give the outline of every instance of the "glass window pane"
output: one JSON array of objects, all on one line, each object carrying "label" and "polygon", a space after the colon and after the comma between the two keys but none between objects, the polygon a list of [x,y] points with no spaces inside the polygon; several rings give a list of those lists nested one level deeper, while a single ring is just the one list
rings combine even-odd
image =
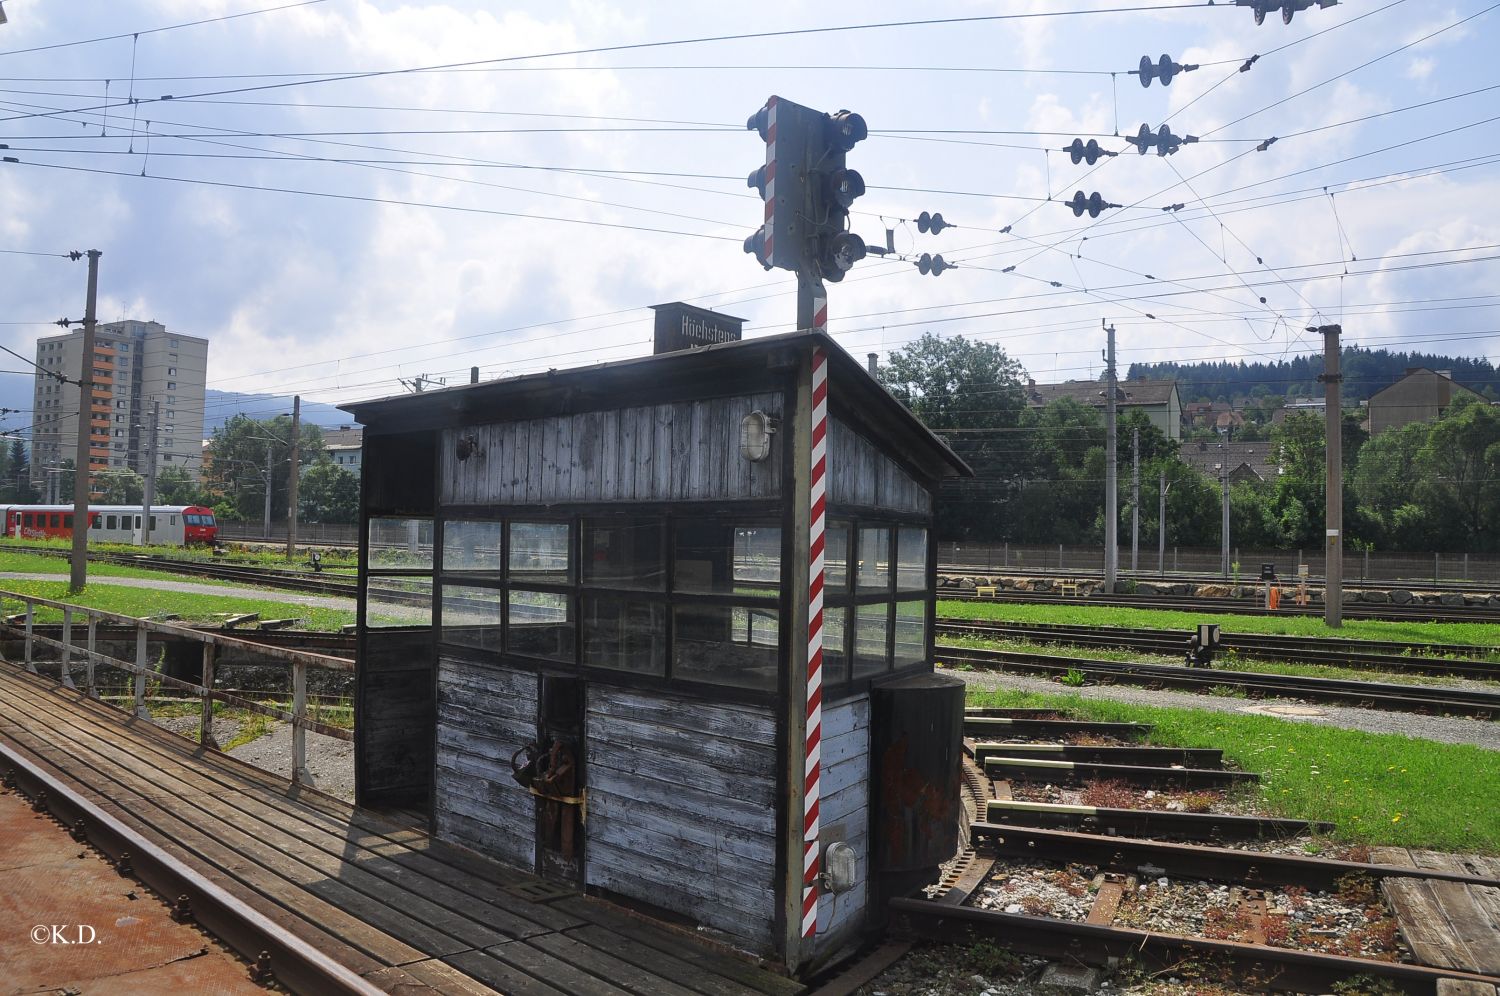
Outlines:
[{"label": "glass window pane", "polygon": [[673,676],[683,679],[767,690],[776,689],[779,663],[779,620],[776,610],[736,606],[678,605],[674,607]]},{"label": "glass window pane", "polygon": [[889,604],[880,604],[857,606],[854,645],[853,677],[857,679],[883,673],[889,670],[889,660],[887,654],[887,639],[889,628],[888,614]]},{"label": "glass window pane", "polygon": [[925,591],[927,572],[927,531],[922,529],[903,528],[898,531],[897,587],[898,591]]},{"label": "glass window pane", "polygon": [[833,594],[847,593],[849,584],[848,562],[850,545],[850,528],[848,522],[836,522],[830,524],[825,533],[825,590]]},{"label": "glass window pane", "polygon": [[533,591],[511,590],[508,595],[509,653],[568,662],[574,660],[575,628],[570,595]]},{"label": "glass window pane", "polygon": [[512,522],[510,526],[509,575],[512,580],[565,584],[571,580],[569,538],[570,526],[562,522]]},{"label": "glass window pane", "polygon": [[446,520],[443,525],[443,552],[442,571],[447,572],[487,572],[499,576],[503,571],[502,548],[503,524],[495,521],[464,521]]},{"label": "glass window pane", "polygon": [[863,527],[859,531],[857,586],[860,591],[889,590],[891,577],[890,552],[891,529],[885,527]]},{"label": "glass window pane", "polygon": [[674,568],[675,589],[686,592],[734,594],[752,597],[774,598],[778,596],[781,579],[781,530],[777,526],[702,520],[684,520],[677,523]]},{"label": "glass window pane", "polygon": [[583,604],[583,663],[590,666],[610,668],[639,673],[662,675],[665,670],[666,645],[665,624],[666,610],[664,604],[609,597],[585,596]]},{"label": "glass window pane", "polygon": [[451,585],[444,585],[441,591],[442,619],[442,640],[447,643],[496,652],[501,650],[502,604],[502,592],[496,589]]},{"label": "glass window pane", "polygon": [[830,685],[845,682],[849,677],[846,637],[850,610],[846,608],[824,608],[822,639],[824,683]]},{"label": "glass window pane", "polygon": [[924,664],[926,660],[926,631],[927,601],[897,602],[895,617],[894,646],[894,668],[899,669]]},{"label": "glass window pane", "polygon": [[371,569],[396,569],[431,570],[433,566],[433,523],[431,519],[404,518],[371,518],[368,525],[369,563]]},{"label": "glass window pane", "polygon": [[664,528],[661,521],[585,520],[582,525],[582,581],[587,585],[660,591],[665,590],[665,574],[661,542]]},{"label": "glass window pane", "polygon": [[366,614],[366,626],[370,628],[389,627],[432,626],[433,583],[430,577],[387,577],[373,576],[368,578]]}]

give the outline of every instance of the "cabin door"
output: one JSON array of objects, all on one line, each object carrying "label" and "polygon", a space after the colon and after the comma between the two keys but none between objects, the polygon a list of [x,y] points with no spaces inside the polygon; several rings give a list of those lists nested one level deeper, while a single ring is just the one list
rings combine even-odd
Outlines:
[{"label": "cabin door", "polygon": [[536,840],[537,844],[536,869],[544,877],[581,885],[584,853],[585,719],[586,683],[577,678],[543,675],[539,708],[538,766],[532,785],[537,811]]}]

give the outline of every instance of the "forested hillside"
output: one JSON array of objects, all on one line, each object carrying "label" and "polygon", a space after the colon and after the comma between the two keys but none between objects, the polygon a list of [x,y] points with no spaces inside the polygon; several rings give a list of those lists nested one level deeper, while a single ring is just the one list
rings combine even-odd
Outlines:
[{"label": "forested hillside", "polygon": [[[1322,355],[1293,357],[1283,361],[1264,362],[1136,363],[1129,366],[1129,379],[1177,379],[1182,402],[1225,400],[1248,396],[1321,396],[1322,389],[1316,378],[1323,369]],[[1355,404],[1401,378],[1411,366],[1451,372],[1454,380],[1494,399],[1500,399],[1500,373],[1488,359],[1348,347],[1343,351],[1344,403]]]}]

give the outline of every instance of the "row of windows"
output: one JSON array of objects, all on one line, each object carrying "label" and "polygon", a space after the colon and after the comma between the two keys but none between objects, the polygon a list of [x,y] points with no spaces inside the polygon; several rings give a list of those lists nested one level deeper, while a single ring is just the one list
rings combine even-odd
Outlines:
[{"label": "row of windows", "polygon": [[[433,598],[432,582],[411,575],[436,570],[441,641],[451,647],[770,692],[777,687],[781,654],[782,530],[774,521],[718,518],[586,518],[565,520],[446,520],[438,547],[429,520],[371,520],[368,625],[411,625],[423,610],[411,606]],[[927,640],[927,532],[890,523],[835,521],[828,526],[825,557],[824,682],[834,685],[925,664]]]}]

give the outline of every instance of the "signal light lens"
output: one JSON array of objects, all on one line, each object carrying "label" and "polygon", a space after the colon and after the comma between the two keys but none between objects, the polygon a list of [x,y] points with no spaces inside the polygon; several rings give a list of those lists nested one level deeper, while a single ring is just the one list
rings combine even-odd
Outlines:
[{"label": "signal light lens", "polygon": [[853,201],[865,193],[866,187],[861,175],[856,171],[849,169],[835,170],[830,176],[829,183],[833,199],[842,207],[847,210],[852,205]]},{"label": "signal light lens", "polygon": [[820,261],[820,268],[825,279],[835,282],[840,281],[845,273],[866,256],[867,250],[864,241],[857,235],[847,231],[833,236],[829,239]]},{"label": "signal light lens", "polygon": [[833,144],[842,152],[847,153],[859,142],[868,137],[868,130],[865,120],[857,113],[846,110],[841,110],[830,116]]}]

